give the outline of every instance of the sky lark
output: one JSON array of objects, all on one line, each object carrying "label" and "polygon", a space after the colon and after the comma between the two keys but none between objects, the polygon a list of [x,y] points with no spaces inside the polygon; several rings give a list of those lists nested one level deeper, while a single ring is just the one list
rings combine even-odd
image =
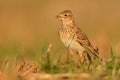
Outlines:
[{"label": "sky lark", "polygon": [[89,51],[89,55],[93,56],[94,58],[95,56],[101,60],[103,60],[99,57],[98,52],[96,49],[94,49],[87,37],[85,33],[75,24],[72,13],[70,10],[64,10],[66,11],[62,11],[59,15],[58,13],[57,18],[61,20],[62,21],[62,25],[59,29],[59,35],[61,40],[70,51],[72,55],[76,52],[80,54],[81,57],[83,57],[83,54]]}]

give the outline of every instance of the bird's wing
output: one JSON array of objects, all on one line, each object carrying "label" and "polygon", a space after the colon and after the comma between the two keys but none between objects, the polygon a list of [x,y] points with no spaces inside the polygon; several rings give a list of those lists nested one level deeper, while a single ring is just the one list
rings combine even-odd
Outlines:
[{"label": "bird's wing", "polygon": [[94,56],[98,54],[96,54],[97,52],[93,47],[88,39],[86,35],[83,31],[81,31],[79,27],[75,29],[77,30],[74,31],[76,31],[74,36],[74,40],[75,40],[80,43],[80,45],[84,47],[86,49],[90,51]]}]

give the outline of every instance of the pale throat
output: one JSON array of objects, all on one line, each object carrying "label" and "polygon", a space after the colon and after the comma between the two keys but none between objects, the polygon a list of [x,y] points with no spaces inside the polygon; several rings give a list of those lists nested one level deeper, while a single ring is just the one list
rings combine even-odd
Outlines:
[{"label": "pale throat", "polygon": [[63,25],[64,27],[76,25],[75,24],[73,19],[69,20],[65,20],[61,21],[63,22]]}]

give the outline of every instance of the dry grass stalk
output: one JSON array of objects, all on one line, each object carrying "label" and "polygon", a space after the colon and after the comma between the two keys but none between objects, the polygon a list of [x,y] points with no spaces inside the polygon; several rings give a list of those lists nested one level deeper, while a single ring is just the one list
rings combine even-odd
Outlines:
[{"label": "dry grass stalk", "polygon": [[17,64],[16,67],[17,74],[22,77],[23,77],[29,74],[29,73],[33,73],[35,69],[36,71],[39,67],[38,64],[31,60],[26,59],[25,58],[22,62]]},{"label": "dry grass stalk", "polygon": [[51,50],[52,44],[49,44],[49,45],[46,52],[47,54],[48,57]]}]

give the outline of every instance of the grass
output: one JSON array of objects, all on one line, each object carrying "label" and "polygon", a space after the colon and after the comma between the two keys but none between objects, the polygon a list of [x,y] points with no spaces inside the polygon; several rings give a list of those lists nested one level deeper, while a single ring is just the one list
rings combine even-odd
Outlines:
[{"label": "grass", "polygon": [[[55,80],[60,78],[60,80],[82,80],[80,79],[87,80],[119,80],[120,78],[120,56],[115,56],[115,52],[111,46],[110,53],[110,59],[106,61],[106,65],[102,66],[101,65],[98,61],[99,60],[96,60],[91,64],[90,69],[86,69],[88,65],[79,63],[81,64],[78,65],[73,59],[66,54],[68,53],[61,53],[59,48],[55,50],[52,48],[52,44],[47,45],[42,48],[38,48],[40,47],[33,49],[21,48],[18,44],[14,43],[14,44],[8,47],[8,48],[1,46],[0,49],[0,73],[1,78],[3,78],[8,78],[5,80],[11,80],[9,79],[15,80],[19,78],[25,80],[31,80],[30,77],[34,78],[34,80],[40,80],[44,78],[47,78],[47,80]],[[3,74],[7,77],[3,77],[1,74]],[[44,74],[42,77],[41,74]],[[65,55],[67,56],[62,56]],[[11,77],[12,75],[12,79]]]}]

